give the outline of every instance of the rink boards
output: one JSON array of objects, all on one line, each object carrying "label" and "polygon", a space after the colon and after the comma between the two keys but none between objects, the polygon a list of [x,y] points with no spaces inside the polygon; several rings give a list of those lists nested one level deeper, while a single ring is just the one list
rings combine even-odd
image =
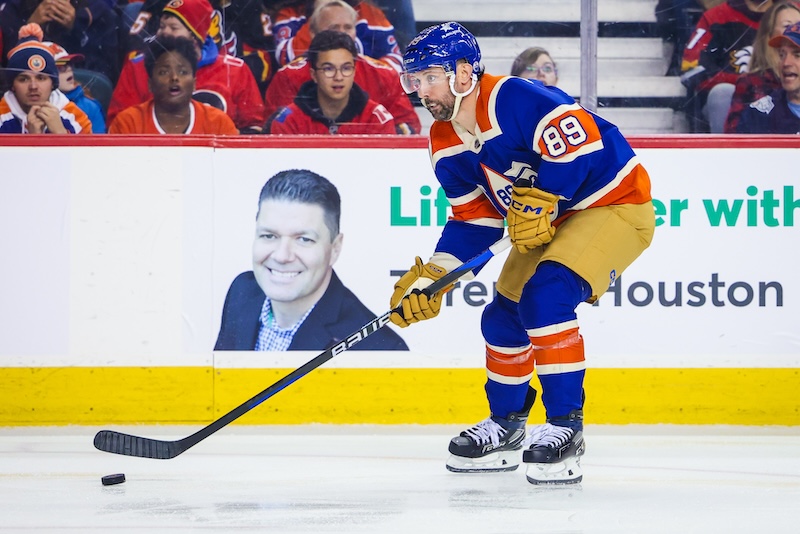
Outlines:
[{"label": "rink boards", "polygon": [[[0,208],[3,242],[0,362],[5,384],[0,391],[0,425],[127,423],[202,423],[218,417],[318,354],[314,352],[269,353],[213,352],[224,296],[235,275],[251,269],[250,253],[258,192],[266,179],[281,170],[306,167],[332,180],[342,194],[344,250],[335,268],[342,280],[377,314],[385,311],[396,271],[405,271],[415,256],[429,256],[449,212],[430,168],[424,139],[383,140],[349,139],[322,142],[305,139],[216,139],[188,137],[173,145],[158,139],[97,138],[77,146],[57,146],[64,140],[46,140],[35,146],[17,136],[1,149]],[[797,138],[724,138],[633,139],[638,155],[651,175],[658,225],[653,244],[597,306],[580,306],[579,319],[587,350],[587,419],[594,423],[800,424],[800,403],[795,393],[800,385],[800,337],[797,333],[799,282],[795,267],[800,190],[796,185]],[[408,353],[345,352],[241,419],[248,424],[337,423],[469,423],[485,415],[483,349],[478,326],[483,305],[489,301],[503,258],[497,258],[473,280],[459,286],[438,319],[400,331],[411,349]],[[31,162],[57,162],[34,174]]]}]

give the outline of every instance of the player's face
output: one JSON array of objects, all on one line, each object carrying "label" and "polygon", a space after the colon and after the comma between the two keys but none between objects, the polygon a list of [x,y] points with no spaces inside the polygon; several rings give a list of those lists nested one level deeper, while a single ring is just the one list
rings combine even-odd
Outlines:
[{"label": "player's face", "polygon": [[338,258],[342,244],[342,234],[332,237],[324,219],[324,210],[320,205],[276,200],[265,200],[260,207],[256,223],[256,230],[253,248],[253,268],[256,280],[266,295],[274,301],[288,303],[307,309],[319,300],[327,288],[333,266]]},{"label": "player's face", "polygon": [[156,33],[156,37],[166,36],[181,37],[190,39],[194,39],[194,34],[176,17],[169,14],[165,14],[160,18],[159,27]]},{"label": "player's face", "polygon": [[521,77],[531,79],[539,80],[544,84],[550,86],[556,86],[558,78],[555,65],[551,57],[546,54],[541,54],[534,63],[530,64],[520,75]]},{"label": "player's face", "polygon": [[800,103],[800,47],[788,45],[782,45],[778,52],[780,57],[782,87],[787,93],[788,100],[793,103]]},{"label": "player's face", "polygon": [[342,32],[348,34],[354,41],[356,38],[356,31],[355,22],[350,13],[340,6],[331,6],[326,8],[319,13],[319,17],[317,21],[317,27],[319,31],[328,30],[332,30]]},{"label": "player's face", "polygon": [[410,74],[404,73],[401,78],[404,89],[415,91],[434,119],[443,121],[450,120],[455,106],[455,97],[450,88],[449,79],[443,68],[439,67],[434,67],[419,72]]},{"label": "player's face", "polygon": [[312,76],[317,84],[322,98],[326,98],[332,101],[347,101],[354,82],[355,59],[350,52],[345,49],[336,49],[319,53],[316,66],[312,71]]},{"label": "player's face", "polygon": [[26,114],[33,105],[40,105],[48,101],[53,88],[53,80],[48,75],[31,71],[23,71],[14,78],[11,89],[19,103],[22,109]]},{"label": "player's face", "polygon": [[177,109],[182,109],[189,105],[195,86],[195,76],[192,71],[190,62],[180,54],[174,51],[162,53],[154,64],[152,77],[149,82],[154,101],[157,105]]}]

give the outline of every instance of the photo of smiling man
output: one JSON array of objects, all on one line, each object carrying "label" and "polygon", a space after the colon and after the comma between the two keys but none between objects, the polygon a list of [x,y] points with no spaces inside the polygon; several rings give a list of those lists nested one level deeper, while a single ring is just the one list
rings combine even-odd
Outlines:
[{"label": "photo of smiling man", "polygon": [[[323,350],[341,341],[376,317],[341,281],[333,268],[343,247],[343,235],[340,231],[341,199],[336,187],[327,179],[309,170],[284,170],[271,177],[262,188],[259,198],[253,246],[253,269],[237,276],[228,290],[223,309],[220,330],[214,350],[271,351],[302,350]],[[351,350],[408,350],[407,344],[389,327],[385,326],[356,345]]]}]

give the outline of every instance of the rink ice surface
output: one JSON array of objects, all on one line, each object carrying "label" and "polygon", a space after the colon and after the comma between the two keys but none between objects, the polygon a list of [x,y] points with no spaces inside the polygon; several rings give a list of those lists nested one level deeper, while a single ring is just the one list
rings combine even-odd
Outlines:
[{"label": "rink ice surface", "polygon": [[[98,427],[0,428],[0,532],[93,532],[101,530],[130,532],[431,533],[796,533],[800,532],[800,429],[783,427],[734,427],[586,426],[587,452],[583,459],[584,481],[579,485],[559,488],[537,487],[526,482],[524,465],[514,472],[494,474],[457,474],[446,471],[447,443],[458,427],[376,426],[251,427],[234,425],[217,433],[172,460],[130,458],[96,451],[91,443]],[[199,427],[110,427],[105,428],[161,439],[178,439],[195,432]],[[117,486],[101,486],[102,475],[124,472],[128,481]]]}]

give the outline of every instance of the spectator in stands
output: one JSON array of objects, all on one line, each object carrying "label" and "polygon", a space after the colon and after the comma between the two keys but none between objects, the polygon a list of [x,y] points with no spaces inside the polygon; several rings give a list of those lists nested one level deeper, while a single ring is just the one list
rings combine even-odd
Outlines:
[{"label": "spectator in stands", "polygon": [[800,23],[795,23],[784,31],[782,35],[774,37],[769,41],[769,45],[778,50],[781,84],[780,89],[754,102],[744,109],[737,127],[737,133],[756,134],[800,134]]},{"label": "spectator in stands", "polygon": [[[259,196],[252,255],[253,270],[242,273],[235,278],[228,291],[222,313],[221,326],[214,350],[278,351],[295,350],[322,350],[342,341],[377,317],[340,280],[333,268],[342,250],[343,235],[340,231],[341,200],[336,187],[324,177],[307,170],[285,170],[268,179]],[[388,327],[383,327],[353,347],[354,350],[409,350],[402,338]]]},{"label": "spectator in stands", "polygon": [[311,66],[312,80],[302,85],[293,103],[276,111],[268,122],[265,131],[272,134],[395,134],[394,118],[382,105],[370,100],[368,96],[353,80],[358,52],[352,39],[346,34],[331,30],[325,30],[315,35],[308,50],[308,61]]},{"label": "spectator in stands", "polygon": [[[169,35],[188,38],[193,42],[199,58],[194,99],[221,109],[230,116],[241,133],[260,133],[265,119],[263,102],[252,74],[241,59],[220,53],[214,41],[209,34],[213,10],[207,0],[171,0],[162,11],[157,37]],[[120,111],[149,100],[152,96],[148,86],[149,80],[144,64],[144,54],[140,54],[125,64],[112,96],[107,118],[110,124]]]},{"label": "spectator in stands", "polygon": [[[8,0],[1,4],[0,15],[0,33],[3,43],[0,49],[9,50],[13,46],[20,28],[27,23],[38,23],[44,32],[43,41],[55,42],[76,53],[85,55],[85,68],[102,73],[115,82],[119,73],[119,47],[118,30],[119,18],[114,8],[114,3],[107,0]],[[5,53],[0,61],[5,60]]]},{"label": "spectator in stands", "polygon": [[[263,0],[210,0],[213,11],[209,33],[222,53],[241,58],[250,69],[259,87],[259,94],[263,94],[277,66],[274,56],[275,45],[270,14]],[[169,0],[145,0],[134,22],[130,28],[126,46],[128,52],[142,51],[145,41],[153,38],[159,27],[161,14]]]},{"label": "spectator in stands", "polygon": [[[409,99],[400,86],[397,73],[392,68],[365,55],[359,54],[353,81],[370,96],[369,98],[383,105],[395,119],[396,134],[418,134],[421,130],[421,123]],[[277,109],[292,104],[302,85],[311,79],[311,70],[307,58],[303,56],[293,61],[278,71],[270,83],[265,96],[267,114],[271,116]],[[342,1],[334,1],[320,7],[311,16],[308,22],[312,37],[324,30],[342,31],[355,40],[354,30],[357,14],[352,7]]]},{"label": "spectator in stands", "polygon": [[68,99],[76,104],[88,117],[92,125],[92,133],[99,134],[106,134],[106,126],[104,112],[99,102],[85,93],[83,88],[77,81],[74,74],[73,63],[84,61],[84,56],[80,54],[69,54],[63,47],[56,43],[47,42],[46,44],[52,49],[59,75],[59,89]]},{"label": "spectator in stands", "polygon": [[523,78],[540,80],[544,85],[552,86],[556,86],[558,81],[558,75],[557,66],[548,52],[544,48],[536,47],[532,47],[525,50],[516,57],[513,63],[510,74],[514,76],[518,76]]},{"label": "spectator in stands", "polygon": [[734,90],[734,85],[739,74],[747,72],[756,32],[763,13],[771,7],[773,0],[726,0],[728,1],[710,9],[705,12],[698,23],[694,33],[684,50],[681,81],[694,95],[701,116],[708,124],[708,128],[711,133],[722,133]]},{"label": "spectator in stands", "polygon": [[221,110],[209,105],[193,100],[197,69],[197,54],[193,42],[187,38],[164,35],[150,42],[144,54],[144,64],[149,80],[149,86],[153,96],[149,101],[128,108],[119,113],[111,124],[109,134],[206,134],[237,135],[238,131],[230,117]]},{"label": "spectator in stands", "polygon": [[779,0],[767,11],[762,19],[757,32],[750,64],[749,72],[740,76],[736,81],[734,94],[725,124],[725,133],[736,133],[737,125],[742,112],[749,104],[781,88],[780,74],[780,64],[777,51],[768,45],[768,41],[773,37],[781,35],[785,29],[795,23],[800,21],[800,5],[791,0]]},{"label": "spectator in stands", "polygon": [[[401,52],[394,34],[394,28],[380,9],[367,0],[347,0],[346,3],[356,10],[355,40],[360,53],[381,61],[392,67],[399,73],[401,69]],[[296,0],[278,11],[275,18],[274,30],[277,46],[276,57],[280,66],[285,65],[306,52],[313,36],[306,22],[310,15],[319,8],[332,2],[330,0]],[[342,28],[327,28],[342,31],[346,30]]]},{"label": "spectator in stands", "polygon": [[33,134],[92,134],[92,126],[86,114],[58,90],[59,78],[57,66],[50,47],[42,42],[43,32],[39,24],[31,23],[22,27],[19,31],[19,40],[15,47],[9,49],[7,66],[3,69],[11,81],[11,87],[0,100],[0,133]]}]

